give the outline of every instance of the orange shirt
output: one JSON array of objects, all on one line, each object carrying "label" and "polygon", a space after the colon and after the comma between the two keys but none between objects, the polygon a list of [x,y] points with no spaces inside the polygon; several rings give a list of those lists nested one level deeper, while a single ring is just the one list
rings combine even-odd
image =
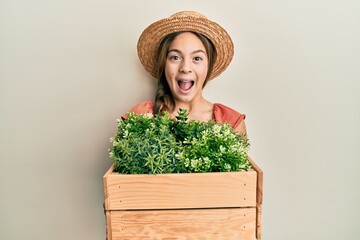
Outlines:
[{"label": "orange shirt", "polygon": [[[215,103],[213,109],[213,120],[218,123],[227,123],[231,125],[234,129],[245,119],[246,115],[238,112],[224,105],[217,103]],[[130,109],[129,113],[130,112],[133,112],[137,114],[153,113],[153,109],[154,103],[150,101],[144,101]],[[126,118],[126,114],[122,116],[122,118]]]}]

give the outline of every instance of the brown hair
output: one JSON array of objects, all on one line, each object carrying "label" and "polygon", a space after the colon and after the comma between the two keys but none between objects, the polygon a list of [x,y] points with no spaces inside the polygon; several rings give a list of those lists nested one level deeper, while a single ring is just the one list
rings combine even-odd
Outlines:
[{"label": "brown hair", "polygon": [[[175,106],[175,102],[173,97],[165,75],[165,68],[167,57],[168,52],[170,45],[175,38],[175,37],[184,32],[176,32],[168,35],[160,42],[158,50],[156,55],[157,71],[158,87],[155,96],[154,108],[153,109],[154,114],[160,114],[164,111],[173,111]],[[209,62],[207,75],[203,86],[204,88],[208,81],[212,71],[217,55],[216,50],[212,42],[208,38],[201,34],[195,32],[191,32],[194,34],[200,39],[204,46],[208,57],[208,62]]]}]

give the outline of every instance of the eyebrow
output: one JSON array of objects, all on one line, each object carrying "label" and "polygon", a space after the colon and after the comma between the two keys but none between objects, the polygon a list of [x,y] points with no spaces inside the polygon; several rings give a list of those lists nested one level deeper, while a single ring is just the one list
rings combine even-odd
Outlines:
[{"label": "eyebrow", "polygon": [[[191,54],[202,53],[206,55],[207,55],[205,51],[200,49],[198,50],[194,50],[196,51],[191,52]],[[170,49],[169,48],[168,53],[173,52],[182,53],[180,50],[176,49]]]}]

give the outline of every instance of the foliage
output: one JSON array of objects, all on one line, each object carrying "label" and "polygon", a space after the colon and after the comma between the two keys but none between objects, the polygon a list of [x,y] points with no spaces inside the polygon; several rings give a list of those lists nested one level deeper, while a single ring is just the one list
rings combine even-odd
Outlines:
[{"label": "foliage", "polygon": [[170,118],[166,111],[163,115],[141,114],[129,113],[126,119],[121,120],[117,120],[118,130],[114,137],[111,140],[113,146],[109,150],[109,154],[114,163],[116,172],[131,174],[144,174],[207,172],[242,171],[249,169],[251,166],[248,161],[247,153],[249,148],[249,143],[247,138],[233,130],[229,124],[218,124],[213,121],[203,122],[199,122],[192,120],[188,121],[186,110],[180,109],[176,118]]}]

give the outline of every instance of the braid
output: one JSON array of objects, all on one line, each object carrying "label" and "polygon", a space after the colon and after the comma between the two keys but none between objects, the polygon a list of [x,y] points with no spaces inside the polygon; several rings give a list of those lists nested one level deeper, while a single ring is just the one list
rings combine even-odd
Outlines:
[{"label": "braid", "polygon": [[175,106],[175,102],[172,96],[172,94],[167,82],[164,70],[166,63],[167,55],[170,45],[173,40],[179,33],[174,33],[165,37],[160,43],[157,53],[155,61],[157,64],[158,87],[156,92],[153,110],[154,114],[160,114],[164,111],[172,111]]},{"label": "braid", "polygon": [[164,111],[171,111],[174,109],[175,103],[172,96],[171,91],[167,83],[167,81],[164,75],[160,80],[158,84],[158,87],[155,96],[155,100],[154,105],[153,112],[160,115]]}]

